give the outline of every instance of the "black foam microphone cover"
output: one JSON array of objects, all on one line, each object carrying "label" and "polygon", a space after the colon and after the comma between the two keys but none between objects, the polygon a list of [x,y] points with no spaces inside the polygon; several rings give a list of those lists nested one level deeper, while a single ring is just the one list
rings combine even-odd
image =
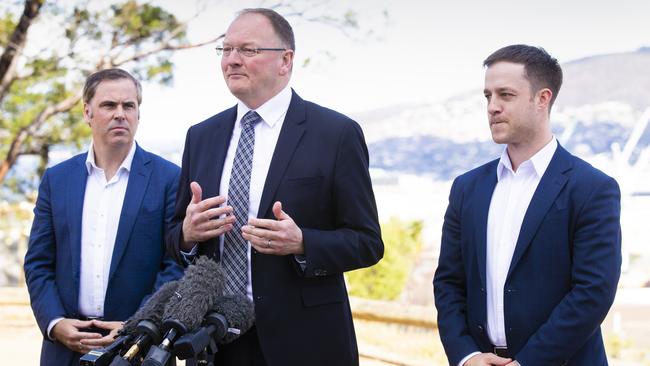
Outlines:
[{"label": "black foam microphone cover", "polygon": [[231,342],[242,334],[249,330],[254,322],[254,309],[253,304],[246,295],[226,295],[218,298],[212,310],[205,316],[203,325],[195,330],[187,333],[174,342],[174,353],[180,359],[186,359],[192,357],[196,357],[200,352],[209,348],[211,340],[223,344]]},{"label": "black foam microphone cover", "polygon": [[205,256],[200,256],[195,262],[186,269],[183,277],[180,281],[176,290],[165,306],[163,314],[163,325],[167,328],[174,328],[178,330],[182,333],[192,330],[200,326],[205,315],[214,305],[216,298],[222,295],[225,281],[223,271],[221,266],[213,260]]},{"label": "black foam microphone cover", "polygon": [[162,318],[165,306],[170,298],[177,289],[179,281],[171,281],[164,284],[153,294],[149,298],[138,311],[131,316],[125,323],[119,334],[122,335],[128,335],[135,334],[137,326],[141,321],[146,320],[153,322],[159,329],[162,325]]},{"label": "black foam microphone cover", "polygon": [[[234,294],[230,295],[224,295],[216,302],[212,309],[215,312],[224,316],[228,323],[229,330],[221,340],[216,340],[220,343],[224,344],[232,342],[235,339],[249,330],[252,326],[254,324],[255,318],[254,306],[252,302],[246,295],[240,294]],[[238,333],[232,331],[238,329]]]}]

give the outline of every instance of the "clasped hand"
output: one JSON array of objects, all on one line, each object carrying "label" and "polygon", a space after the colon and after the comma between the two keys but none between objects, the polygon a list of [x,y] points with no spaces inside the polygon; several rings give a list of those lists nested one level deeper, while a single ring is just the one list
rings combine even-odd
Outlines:
[{"label": "clasped hand", "polygon": [[[52,337],[56,340],[64,345],[71,350],[82,354],[86,353],[93,349],[106,346],[113,342],[118,332],[123,327],[123,322],[117,321],[107,321],[93,320],[83,321],[75,319],[62,319],[56,324],[52,330]],[[110,330],[109,334],[105,336],[94,332],[84,331],[84,329],[93,327],[103,329]]]}]

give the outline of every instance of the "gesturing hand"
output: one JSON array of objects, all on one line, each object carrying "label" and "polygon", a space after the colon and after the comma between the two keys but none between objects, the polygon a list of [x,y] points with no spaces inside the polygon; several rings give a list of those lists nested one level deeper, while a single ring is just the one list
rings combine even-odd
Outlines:
[{"label": "gesturing hand", "polygon": [[219,206],[225,203],[226,199],[220,195],[202,200],[202,190],[200,186],[197,182],[193,182],[189,185],[192,192],[192,198],[186,209],[186,215],[183,221],[182,229],[184,242],[182,246],[182,250],[190,250],[195,242],[201,242],[218,236],[232,229],[235,218],[232,214],[232,206]]},{"label": "gesturing hand", "polygon": [[282,205],[279,201],[274,203],[272,210],[276,220],[268,219],[249,219],[248,225],[242,226],[242,234],[244,239],[248,240],[255,249],[260,253],[276,255],[304,254],[303,236],[301,230],[296,224],[292,218],[282,210]]}]

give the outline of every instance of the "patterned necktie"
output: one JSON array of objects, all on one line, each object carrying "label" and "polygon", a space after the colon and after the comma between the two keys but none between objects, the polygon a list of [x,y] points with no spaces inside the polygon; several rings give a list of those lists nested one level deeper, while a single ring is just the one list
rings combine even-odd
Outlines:
[{"label": "patterned necktie", "polygon": [[256,112],[251,110],[245,114],[241,121],[242,129],[233,163],[229,184],[227,204],[233,207],[233,213],[236,219],[232,229],[225,234],[222,262],[226,273],[226,293],[235,294],[246,294],[248,279],[248,263],[247,254],[248,244],[241,234],[241,227],[248,222],[249,198],[249,191],[255,136],[254,126],[262,119]]}]

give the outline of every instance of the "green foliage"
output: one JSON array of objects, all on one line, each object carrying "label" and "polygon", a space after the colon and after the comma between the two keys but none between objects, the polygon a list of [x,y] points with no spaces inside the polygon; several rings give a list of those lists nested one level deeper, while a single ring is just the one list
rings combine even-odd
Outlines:
[{"label": "green foliage", "polygon": [[607,334],[605,337],[605,346],[607,353],[610,357],[617,358],[621,357],[623,350],[631,348],[633,344],[630,340],[620,335],[616,334]]},{"label": "green foliage", "polygon": [[4,14],[0,16],[0,45],[2,45],[2,50],[4,50],[4,46],[8,44],[10,36],[14,29],[16,25],[15,21],[11,15],[12,14]]},{"label": "green foliage", "polygon": [[385,248],[384,257],[379,263],[371,267],[357,270],[346,273],[347,284],[350,295],[371,299],[386,300],[394,300],[400,295],[407,281],[409,275],[422,246],[421,234],[423,225],[421,221],[404,222],[396,218],[393,218],[386,223],[382,225],[382,236]]},{"label": "green foliage", "polygon": [[[86,76],[100,69],[111,67],[120,67],[132,72],[144,81],[150,81],[168,85],[173,81],[171,54],[176,50],[190,45],[186,38],[185,25],[177,20],[174,15],[157,6],[135,0],[108,3],[103,9],[92,8],[82,4],[65,5],[53,3],[43,7],[28,31],[41,34],[39,38],[28,38],[23,50],[18,57],[17,68],[10,74],[11,82],[3,96],[0,92],[0,164],[13,166],[19,156],[34,155],[46,160],[38,165],[43,166],[47,163],[47,151],[55,145],[70,144],[78,147],[86,144],[91,133],[82,119],[80,93]],[[22,4],[4,6],[0,19],[0,52],[5,49],[22,11]],[[0,179],[0,188],[14,191],[15,183],[4,179],[12,176],[1,174]],[[10,146],[18,141],[19,151],[10,152]],[[47,34],[48,39],[43,39],[42,34]],[[40,173],[40,168],[31,173]]]}]

